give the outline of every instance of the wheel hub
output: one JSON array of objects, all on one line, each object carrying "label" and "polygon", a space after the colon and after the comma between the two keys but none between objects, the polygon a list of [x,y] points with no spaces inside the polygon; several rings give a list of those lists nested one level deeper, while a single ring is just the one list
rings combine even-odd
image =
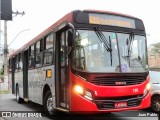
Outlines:
[{"label": "wheel hub", "polygon": [[53,101],[52,97],[49,97],[47,101],[47,108],[49,112],[53,111]]},{"label": "wheel hub", "polygon": [[160,111],[160,99],[156,98],[158,99],[155,99],[154,103],[155,109],[156,111]]}]

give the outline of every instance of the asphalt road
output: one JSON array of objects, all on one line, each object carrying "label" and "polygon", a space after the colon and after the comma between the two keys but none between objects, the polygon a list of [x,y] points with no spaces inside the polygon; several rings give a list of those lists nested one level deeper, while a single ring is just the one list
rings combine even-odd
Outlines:
[{"label": "asphalt road", "polygon": [[[158,120],[157,114],[149,110],[133,111],[118,112],[107,114],[89,115],[72,115],[61,113],[56,116],[57,117],[51,118],[47,117],[47,115],[43,112],[43,108],[42,106],[31,102],[27,103],[19,104],[16,102],[15,95],[9,94],[0,94],[0,120],[22,120],[20,119],[27,120],[47,120],[51,119],[58,120]],[[141,116],[138,115],[142,114],[141,115]]]}]

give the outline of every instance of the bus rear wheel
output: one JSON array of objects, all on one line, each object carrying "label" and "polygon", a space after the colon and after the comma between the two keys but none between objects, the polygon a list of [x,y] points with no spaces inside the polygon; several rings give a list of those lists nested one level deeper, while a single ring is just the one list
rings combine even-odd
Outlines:
[{"label": "bus rear wheel", "polygon": [[20,87],[16,86],[16,100],[18,103],[22,103],[23,101],[22,97],[21,99],[19,93],[19,88]]},{"label": "bus rear wheel", "polygon": [[44,97],[44,101],[43,106],[44,104],[44,109],[46,112],[50,117],[54,115],[55,115],[55,111],[53,107],[53,99],[50,91],[47,91]]}]

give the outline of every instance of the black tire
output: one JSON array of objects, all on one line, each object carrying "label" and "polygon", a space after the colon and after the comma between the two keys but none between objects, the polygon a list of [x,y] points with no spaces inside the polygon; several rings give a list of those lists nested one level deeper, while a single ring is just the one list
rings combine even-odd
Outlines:
[{"label": "black tire", "polygon": [[153,96],[151,100],[151,109],[155,112],[160,112],[160,95],[156,95],[158,96]]},{"label": "black tire", "polygon": [[16,86],[16,100],[18,103],[22,103],[24,101],[22,100],[24,99],[20,98],[19,93],[19,88],[20,87]]},{"label": "black tire", "polygon": [[44,109],[49,117],[53,117],[56,113],[56,112],[53,107],[53,99],[50,91],[47,91],[45,95],[44,94],[44,99],[43,103]]}]

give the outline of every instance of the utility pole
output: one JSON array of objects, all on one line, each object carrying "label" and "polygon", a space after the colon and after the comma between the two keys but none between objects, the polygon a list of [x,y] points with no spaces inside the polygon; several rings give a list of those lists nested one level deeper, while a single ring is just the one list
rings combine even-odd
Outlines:
[{"label": "utility pole", "polygon": [[[8,57],[7,56],[8,52],[7,37],[7,20],[4,20],[4,81],[6,84],[6,90],[9,90],[9,84],[8,73],[8,69],[7,71],[8,67]],[[14,16],[21,15],[23,16],[25,14],[24,10],[23,12],[21,12],[15,11],[17,12],[13,12],[11,13],[16,15]]]},{"label": "utility pole", "polygon": [[[3,82],[7,83],[8,81],[8,74],[7,70],[8,66],[8,62],[6,61],[8,61],[7,56],[8,52],[7,41],[7,20],[4,20],[4,60],[3,58],[4,62],[4,79],[5,81]],[[7,87],[8,89],[8,86]]]}]

